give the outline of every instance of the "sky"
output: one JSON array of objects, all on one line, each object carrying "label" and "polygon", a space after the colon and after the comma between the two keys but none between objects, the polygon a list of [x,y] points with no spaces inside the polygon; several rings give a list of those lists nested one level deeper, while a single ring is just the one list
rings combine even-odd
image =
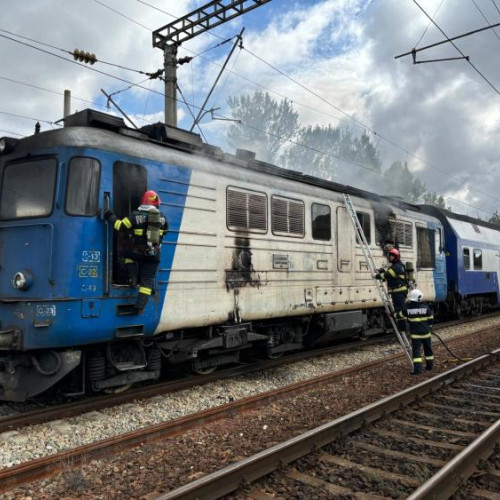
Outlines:
[{"label": "sky", "polygon": [[[445,196],[446,204],[457,212],[487,220],[500,206],[500,77],[500,27],[457,40],[454,47],[449,43],[417,53],[417,61],[468,56],[459,60],[413,64],[411,56],[395,59],[396,55],[500,22],[500,0],[273,0],[248,13],[180,45],[178,57],[192,56],[194,60],[178,68],[178,80],[182,95],[191,107],[178,103],[179,126],[189,129],[211,86],[234,41],[217,46],[244,28],[243,49],[237,48],[207,107],[217,109],[217,118],[230,117],[227,97],[264,90],[276,99],[291,99],[302,125],[332,125],[350,129],[354,134],[367,133],[378,149],[384,170],[394,161],[407,162],[410,171],[426,184],[426,189]],[[163,68],[163,51],[152,46],[152,32],[207,2],[197,0],[0,0],[0,136],[20,137],[32,134],[37,120],[43,131],[58,127],[63,114],[63,92],[70,89],[72,112],[89,107],[107,112],[103,88],[139,126],[164,120],[163,81],[149,79],[147,74]],[[206,115],[200,124],[207,141],[232,153],[225,139],[230,122]],[[343,163],[346,180],[363,188],[363,168]],[[97,64],[74,63],[70,52],[77,48],[96,54]],[[445,34],[430,22],[426,12]],[[380,187],[387,179],[380,175]]]}]

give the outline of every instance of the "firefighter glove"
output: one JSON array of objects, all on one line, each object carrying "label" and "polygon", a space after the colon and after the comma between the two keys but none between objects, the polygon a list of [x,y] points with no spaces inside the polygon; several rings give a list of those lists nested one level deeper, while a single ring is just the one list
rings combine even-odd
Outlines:
[{"label": "firefighter glove", "polygon": [[375,279],[380,280],[382,279],[382,276],[380,274],[376,274],[374,277]]},{"label": "firefighter glove", "polygon": [[377,272],[381,274],[385,273],[385,269],[384,268],[380,268],[376,271],[379,271]]}]

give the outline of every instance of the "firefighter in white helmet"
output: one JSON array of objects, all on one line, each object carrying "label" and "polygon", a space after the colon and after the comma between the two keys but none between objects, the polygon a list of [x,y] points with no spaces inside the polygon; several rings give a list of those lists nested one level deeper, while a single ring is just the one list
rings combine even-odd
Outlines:
[{"label": "firefighter in white helmet", "polygon": [[[434,358],[431,342],[431,326],[434,320],[432,312],[430,308],[423,300],[423,293],[418,289],[413,289],[410,292],[408,301],[400,311],[395,314],[396,319],[407,319],[409,331],[412,343],[412,352],[414,368],[412,374],[418,374],[422,372],[423,368],[423,363],[425,358],[425,368],[432,371]],[[421,355],[421,349],[423,345],[424,357],[423,359]]]}]

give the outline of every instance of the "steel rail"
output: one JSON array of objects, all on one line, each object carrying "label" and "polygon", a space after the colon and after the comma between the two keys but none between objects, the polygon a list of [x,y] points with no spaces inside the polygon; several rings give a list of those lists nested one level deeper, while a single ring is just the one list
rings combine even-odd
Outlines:
[{"label": "steel rail", "polygon": [[494,452],[495,448],[500,442],[500,420],[497,421],[453,459],[409,496],[407,500],[442,500],[447,499],[455,493],[458,486],[464,482],[477,470],[477,466],[480,461],[489,458]]},{"label": "steel rail", "polygon": [[135,388],[123,393],[96,396],[52,407],[32,410],[25,413],[9,415],[0,417],[0,433],[18,429],[30,425],[34,425],[51,421],[75,416],[92,411],[96,411],[142,399],[150,398],[191,388],[197,386],[202,386],[217,381],[274,368],[287,364],[335,353],[346,353],[353,349],[386,343],[389,337],[385,336],[379,338],[333,346],[326,348],[300,352],[279,359],[263,360],[247,365],[240,365],[201,377],[197,376],[192,376],[186,379],[175,380],[142,387]]},{"label": "steel rail", "polygon": [[243,484],[254,481],[274,471],[285,464],[292,462],[330,443],[335,440],[352,432],[429,394],[462,378],[467,375],[483,368],[500,359],[500,348],[466,363],[442,374],[436,376],[365,407],[275,446],[199,479],[158,497],[157,500],[189,500],[200,499],[207,500],[216,499],[235,491]]},{"label": "steel rail", "polygon": [[[261,406],[263,402],[280,400],[302,392],[329,384],[336,379],[364,370],[381,366],[386,363],[393,363],[403,358],[403,354],[400,353],[387,357],[294,384],[262,394],[248,397],[243,399],[181,418],[117,436],[38,459],[8,468],[0,471],[0,491],[4,491],[10,487],[53,474],[69,464],[74,466],[90,459],[100,458],[144,443],[166,438],[184,432],[201,424],[210,422],[254,408]],[[461,339],[478,333],[472,332]]]},{"label": "steel rail", "polygon": [[[0,433],[55,420],[72,417],[92,411],[96,411],[142,399],[150,398],[187,389],[220,380],[270,369],[296,362],[330,354],[348,352],[353,349],[372,346],[386,342],[391,339],[393,334],[385,336],[352,343],[332,346],[325,348],[291,354],[278,359],[260,361],[250,365],[244,365],[226,369],[203,377],[193,376],[183,380],[175,380],[142,387],[133,388],[123,393],[97,396],[67,403],[53,407],[31,410],[25,413],[10,415],[0,417]],[[456,325],[474,322],[492,317],[499,316],[498,312],[492,314],[466,320],[456,320],[438,325],[433,329],[436,331]],[[448,343],[487,331],[491,327],[487,327],[478,331],[466,334],[447,341]],[[379,361],[383,364],[388,359],[384,358]]]},{"label": "steel rail", "polygon": [[404,355],[400,353],[394,355],[336,372],[293,384],[261,394],[250,396],[234,402],[225,404],[193,414],[99,441],[54,454],[0,470],[0,492],[13,486],[38,479],[57,472],[63,467],[68,465],[75,466],[92,459],[101,458],[147,442],[151,442],[180,434],[192,428],[252,409],[260,407],[264,402],[277,401],[316,388],[329,384],[336,379],[364,370],[377,367],[384,363],[396,361]]}]

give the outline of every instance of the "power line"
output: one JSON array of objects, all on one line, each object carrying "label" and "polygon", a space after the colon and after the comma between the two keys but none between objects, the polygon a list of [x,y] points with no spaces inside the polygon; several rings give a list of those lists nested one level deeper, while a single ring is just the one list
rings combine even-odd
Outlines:
[{"label": "power line", "polygon": [[[343,158],[332,153],[326,152],[299,142],[284,136],[267,131],[242,122],[239,124],[246,128],[261,132],[269,136],[277,139],[281,139],[293,145],[295,145],[319,154],[323,156],[330,157],[344,162],[357,167],[385,177],[390,178],[388,174],[368,167],[362,164]],[[450,196],[443,195],[445,198],[464,205],[487,214],[493,215],[493,212],[491,212],[454,198]],[[229,117],[215,113],[214,114],[223,119],[227,119]]]},{"label": "power line", "polygon": [[[488,19],[484,13],[478,5],[475,0],[471,0],[474,5],[488,25],[489,26],[491,26],[491,24]],[[493,32],[497,39],[500,41],[500,37],[495,30],[496,29],[492,29]]]},{"label": "power line", "polygon": [[461,55],[481,77],[499,96],[500,92],[474,64],[470,60],[460,49],[446,34],[440,27],[429,15],[420,5],[417,0],[412,0],[417,6],[424,14],[434,25],[443,35],[455,48]]},{"label": "power line", "polygon": [[131,18],[120,12],[116,10],[104,3],[98,0],[93,0],[97,3],[102,6],[119,15],[127,19],[135,24],[140,26],[145,29],[146,29],[151,32],[154,30],[150,28]]},{"label": "power line", "polygon": [[[42,87],[2,76],[0,76],[0,79],[8,82],[27,87],[32,88],[50,93],[61,96],[64,96],[64,92],[54,90]],[[108,109],[108,106],[102,104],[95,101],[93,101],[71,94],[71,99],[79,101],[93,105],[102,109]],[[146,123],[151,124],[151,122],[140,117],[134,117]]]},{"label": "power line", "polygon": [[[49,47],[67,54],[74,56],[74,52],[69,50],[65,49],[34,39],[4,29],[0,29],[0,32],[6,33],[15,37],[33,42],[43,46]],[[98,59],[97,62],[114,67],[134,72],[141,74],[150,75],[150,73],[109,62]],[[4,36],[4,38],[21,43],[20,41]],[[31,47],[32,45],[26,44],[27,45]]]},{"label": "power line", "polygon": [[496,201],[500,201],[499,199],[469,185],[465,184],[445,170],[427,161],[420,158],[407,150],[390,139],[380,134],[331,103],[327,100],[310,89],[260,57],[255,54],[245,47],[243,47],[244,50],[256,58],[260,61],[276,71],[280,74],[307,91],[327,104],[347,116],[367,132],[370,132],[391,145],[395,148],[403,152],[407,155],[437,170],[453,180],[457,183],[492,199]]},{"label": "power line", "polygon": [[[432,23],[430,22],[429,22],[424,30],[424,31],[419,39],[415,45],[416,48],[420,42],[421,42]],[[441,0],[441,2],[440,4],[434,13],[433,17],[436,17],[443,4],[445,0]]]},{"label": "power line", "polygon": [[61,126],[61,125],[51,121],[41,119],[17,114],[1,111],[0,110],[0,114],[13,117],[31,120],[33,121],[40,122],[52,125],[56,125]]},{"label": "power line", "polygon": [[21,137],[27,137],[23,135],[15,132],[3,129],[0,129],[0,132],[6,133],[10,135],[15,135]]},{"label": "power line", "polygon": [[495,1],[496,0],[491,0],[498,13],[500,14],[500,10]]},{"label": "power line", "polygon": [[[377,136],[388,142],[388,143],[404,152],[418,160],[431,166],[436,169],[441,170],[439,168],[423,160],[422,160],[390,140],[373,131],[368,127],[347,113],[333,105],[317,94],[290,77],[280,70],[279,70],[268,63],[254,54],[247,50],[250,53],[259,59],[264,63],[269,65],[284,76],[290,79],[326,103],[349,118],[353,121],[359,126],[369,132],[373,132]],[[137,84],[134,84],[116,76],[95,69],[65,58],[60,57],[55,54],[19,41],[3,36],[13,41],[14,41],[57,57],[59,57],[64,60],[75,63],[88,69],[92,70],[109,77],[128,83],[132,85],[136,85],[140,88],[147,90],[160,95],[164,95],[163,93],[149,89]],[[102,3],[97,0],[94,0],[98,3],[108,8],[114,12],[139,25],[146,29],[150,29],[145,26],[141,24]],[[477,191],[478,192],[495,200],[498,201],[497,199],[477,189],[470,186],[466,186]],[[262,87],[261,85],[234,72],[231,72],[249,81]],[[220,65],[206,58],[202,58],[213,64]],[[305,147],[307,146],[297,143],[295,144],[300,146]],[[344,159],[337,158],[343,161],[350,162]],[[189,105],[185,100],[184,102],[188,107]],[[138,0],[147,5],[144,1]],[[183,102],[178,99],[175,99],[179,102]],[[449,175],[446,171],[442,171],[448,175]],[[316,111],[318,111],[313,108],[309,108]],[[456,182],[459,182],[463,185],[460,181],[456,180]],[[300,102],[296,104],[302,105]],[[217,36],[217,37],[222,39],[222,37]],[[333,118],[338,119],[338,116]],[[60,50],[64,50],[65,49],[60,49],[55,47]],[[271,91],[276,94],[280,95],[275,92]],[[193,105],[193,107],[200,108]],[[355,165],[359,167],[361,165]],[[476,209],[478,207],[472,207]],[[263,131],[261,132],[268,133]],[[293,100],[290,101],[294,102]]]}]

